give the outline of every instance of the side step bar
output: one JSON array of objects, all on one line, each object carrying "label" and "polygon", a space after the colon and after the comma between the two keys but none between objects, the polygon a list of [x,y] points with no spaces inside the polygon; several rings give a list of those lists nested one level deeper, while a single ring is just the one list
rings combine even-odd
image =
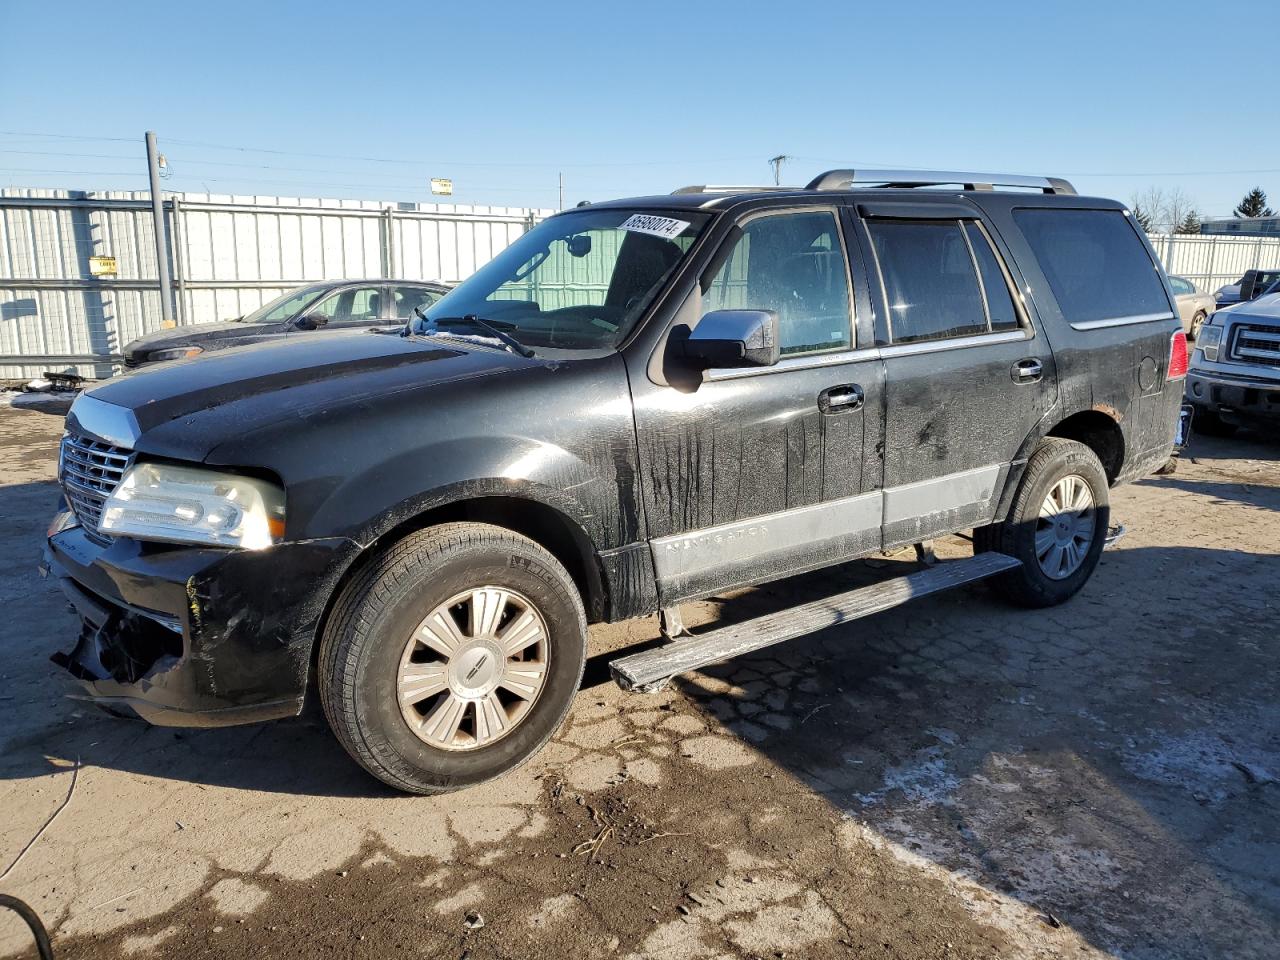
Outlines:
[{"label": "side step bar", "polygon": [[985,552],[966,559],[947,561],[911,574],[800,605],[612,661],[609,666],[615,682],[625,690],[635,692],[656,692],[672,677],[775,644],[890,609],[917,598],[990,577],[1019,566],[1021,561],[1001,553]]}]

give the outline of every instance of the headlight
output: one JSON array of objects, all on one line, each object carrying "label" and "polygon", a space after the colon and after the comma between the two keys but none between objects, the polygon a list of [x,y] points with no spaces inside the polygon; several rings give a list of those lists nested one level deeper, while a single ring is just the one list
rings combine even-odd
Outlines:
[{"label": "headlight", "polygon": [[1217,361],[1223,334],[1223,327],[1213,324],[1213,316],[1201,327],[1196,342],[1196,346],[1202,353],[1207,361],[1213,362]]},{"label": "headlight", "polygon": [[261,549],[281,539],[284,531],[284,493],[279,487],[258,479],[200,469],[152,463],[138,463],[130,468],[104,504],[100,526],[101,532],[149,540]]},{"label": "headlight", "polygon": [[147,359],[152,362],[182,359],[196,356],[203,352],[203,348],[198,346],[185,346],[154,351],[147,354]]}]

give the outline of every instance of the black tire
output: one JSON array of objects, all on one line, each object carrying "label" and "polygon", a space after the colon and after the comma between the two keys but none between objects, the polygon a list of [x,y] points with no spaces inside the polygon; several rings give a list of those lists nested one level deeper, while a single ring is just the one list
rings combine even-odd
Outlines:
[{"label": "black tire", "polygon": [[[403,538],[352,578],[337,601],[320,643],[318,681],[321,702],[331,728],[350,755],[374,776],[398,790],[419,794],[442,793],[478,784],[515,769],[536,753],[562,724],[579,686],[586,659],[586,619],[579,593],[565,568],[547,551],[525,536],[486,524],[458,522],[429,528]],[[406,645],[428,614],[456,595],[487,584],[517,591],[533,603],[546,625],[547,668],[541,691],[518,723],[494,742],[467,750],[448,750],[428,744],[411,730],[399,706],[397,680]]]},{"label": "black tire", "polygon": [[1188,333],[1188,339],[1193,340],[1197,340],[1201,329],[1207,317],[1205,311],[1198,311],[1193,317],[1190,325],[1190,329]]},{"label": "black tire", "polygon": [[[1082,588],[1094,571],[1104,548],[1109,521],[1109,487],[1105,472],[1097,455],[1084,444],[1058,437],[1047,437],[1041,441],[1029,461],[1005,520],[976,530],[974,538],[975,552],[1000,551],[1022,560],[1022,566],[992,579],[989,584],[999,596],[1017,605],[1032,608],[1046,607],[1063,603]],[[1079,477],[1087,484],[1093,503],[1093,535],[1079,567],[1061,579],[1054,579],[1043,570],[1036,552],[1036,533],[1042,504],[1058,482],[1069,475]]]},{"label": "black tire", "polygon": [[1204,407],[1196,406],[1192,422],[1192,432],[1213,437],[1228,438],[1234,436],[1238,429],[1237,425],[1226,422],[1219,416],[1217,412]]}]

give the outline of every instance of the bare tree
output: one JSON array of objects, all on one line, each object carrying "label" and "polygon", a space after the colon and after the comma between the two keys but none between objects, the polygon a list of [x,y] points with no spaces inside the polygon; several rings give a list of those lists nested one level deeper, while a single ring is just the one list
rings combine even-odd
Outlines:
[{"label": "bare tree", "polygon": [[1188,219],[1188,215],[1194,213],[1195,206],[1191,198],[1180,188],[1166,189],[1154,185],[1132,195],[1130,202],[1131,211],[1147,233],[1173,233]]},{"label": "bare tree", "polygon": [[1161,224],[1162,231],[1171,233],[1177,232],[1190,213],[1194,212],[1195,206],[1190,197],[1177,187],[1167,191]]}]

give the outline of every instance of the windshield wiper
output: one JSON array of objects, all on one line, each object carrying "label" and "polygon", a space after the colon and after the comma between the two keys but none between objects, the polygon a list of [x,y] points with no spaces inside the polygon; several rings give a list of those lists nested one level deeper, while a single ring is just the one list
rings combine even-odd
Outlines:
[{"label": "windshield wiper", "polygon": [[521,343],[518,339],[489,322],[473,314],[457,317],[442,318],[429,320],[423,312],[420,307],[415,307],[414,312],[424,323],[438,327],[441,323],[450,324],[461,324],[478,328],[500,342],[504,348],[525,358],[531,358],[535,356],[534,350]]}]

